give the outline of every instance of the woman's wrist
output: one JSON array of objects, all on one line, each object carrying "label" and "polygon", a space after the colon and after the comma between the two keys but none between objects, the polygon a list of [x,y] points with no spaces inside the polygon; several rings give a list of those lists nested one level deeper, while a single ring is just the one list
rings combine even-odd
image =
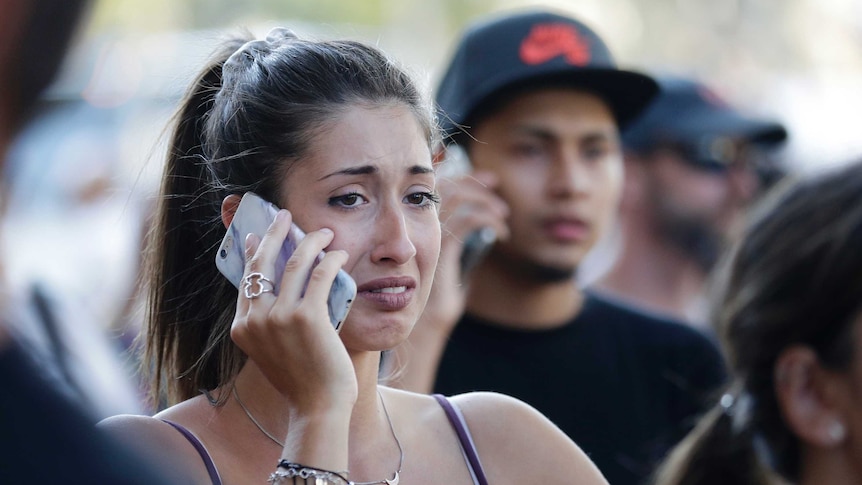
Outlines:
[{"label": "woman's wrist", "polygon": [[293,463],[297,463],[323,470],[341,471],[347,470],[350,411],[330,409],[328,411],[318,410],[312,413],[291,414],[289,429],[281,459]]}]

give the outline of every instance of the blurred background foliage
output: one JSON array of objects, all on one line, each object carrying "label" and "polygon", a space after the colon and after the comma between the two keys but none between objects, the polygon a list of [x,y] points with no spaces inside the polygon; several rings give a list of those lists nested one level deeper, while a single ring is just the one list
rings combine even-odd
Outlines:
[{"label": "blurred background foliage", "polygon": [[[228,31],[244,25],[256,32],[274,24],[298,26],[296,30],[326,36],[346,36],[374,42],[415,69],[432,85],[460,30],[476,16],[509,8],[542,5],[570,12],[591,24],[605,38],[622,64],[653,72],[671,72],[701,77],[734,102],[754,111],[781,117],[795,133],[791,145],[793,162],[801,165],[842,160],[856,155],[862,145],[856,134],[842,133],[862,107],[862,98],[857,87],[862,79],[862,2],[855,0],[574,0],[562,1],[462,0],[97,0],[85,38],[119,42],[187,31]],[[182,46],[172,48],[181,56]]]}]

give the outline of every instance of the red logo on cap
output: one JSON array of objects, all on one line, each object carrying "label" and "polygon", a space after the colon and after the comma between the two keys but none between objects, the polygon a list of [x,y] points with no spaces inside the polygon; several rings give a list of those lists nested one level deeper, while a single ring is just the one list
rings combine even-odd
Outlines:
[{"label": "red logo on cap", "polygon": [[587,41],[581,37],[575,27],[569,24],[561,23],[535,25],[522,43],[520,49],[520,57],[523,62],[530,65],[541,64],[561,55],[565,57],[567,62],[574,65],[582,66],[590,62],[590,49]]}]

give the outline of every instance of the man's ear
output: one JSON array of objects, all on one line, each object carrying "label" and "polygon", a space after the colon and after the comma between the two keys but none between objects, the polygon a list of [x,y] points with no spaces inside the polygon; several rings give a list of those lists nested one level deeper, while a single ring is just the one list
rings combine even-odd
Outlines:
[{"label": "man's ear", "polygon": [[779,407],[790,429],[806,444],[821,447],[832,447],[840,445],[846,437],[845,419],[842,412],[840,394],[845,391],[846,381],[834,372],[823,368],[815,352],[809,347],[797,345],[784,350],[777,359],[774,370],[775,391]]},{"label": "man's ear", "polygon": [[225,227],[228,228],[233,219],[241,199],[239,195],[235,194],[231,194],[224,199],[221,205],[221,218]]}]

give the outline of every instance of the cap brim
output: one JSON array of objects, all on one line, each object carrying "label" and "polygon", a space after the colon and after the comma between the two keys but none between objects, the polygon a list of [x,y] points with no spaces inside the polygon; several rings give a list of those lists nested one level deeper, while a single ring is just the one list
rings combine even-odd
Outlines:
[{"label": "cap brim", "polygon": [[602,98],[610,106],[620,130],[642,113],[659,92],[659,85],[650,77],[640,73],[612,68],[581,68],[577,70],[568,70],[556,72],[547,72],[506,84],[493,87],[490,94],[481,102],[477,103],[477,106],[493,96],[514,90],[529,90],[545,88],[551,86],[560,86],[592,92]]},{"label": "cap brim", "polygon": [[611,107],[620,129],[623,129],[643,112],[655,98],[659,91],[659,85],[650,77],[636,72],[612,69],[588,69],[583,71],[569,74],[572,86],[582,88],[594,92],[605,100]]},{"label": "cap brim", "polygon": [[707,135],[721,135],[744,139],[748,142],[763,145],[776,145],[785,141],[788,136],[787,130],[780,124],[776,122],[753,119],[744,117],[732,111],[711,112],[688,118],[686,122],[686,138],[692,139]]}]

